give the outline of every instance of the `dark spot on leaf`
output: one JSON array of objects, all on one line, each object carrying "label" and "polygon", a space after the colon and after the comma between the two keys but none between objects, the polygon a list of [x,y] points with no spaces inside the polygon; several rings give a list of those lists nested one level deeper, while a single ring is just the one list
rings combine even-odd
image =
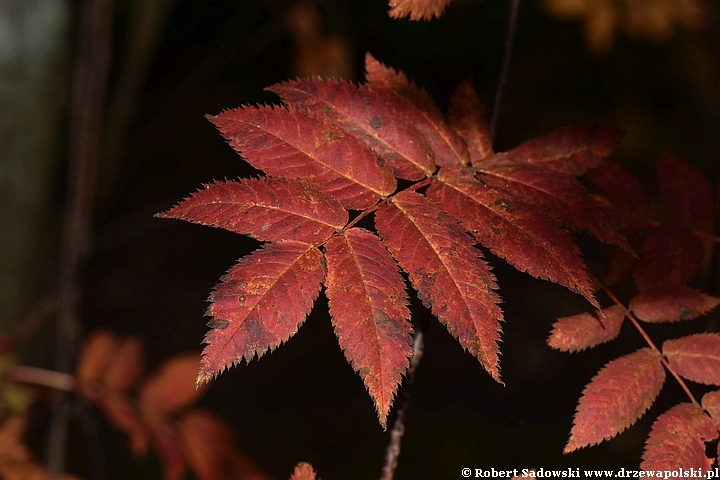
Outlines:
[{"label": "dark spot on leaf", "polygon": [[377,163],[378,165],[382,167],[385,165],[385,160],[383,158],[379,157],[378,156]]},{"label": "dark spot on leaf", "polygon": [[496,200],[491,204],[508,212],[512,212],[513,210],[513,203],[512,201],[508,199],[501,198]]},{"label": "dark spot on leaf", "polygon": [[238,299],[238,303],[240,306],[244,306],[245,305],[246,297],[245,295],[240,295]]},{"label": "dark spot on leaf", "polygon": [[382,126],[382,122],[378,117],[374,117],[370,120],[369,124],[373,129],[377,130],[381,128]]},{"label": "dark spot on leaf", "polygon": [[211,328],[218,329],[222,330],[227,328],[229,324],[229,322],[225,320],[220,320],[213,318],[206,325]]},{"label": "dark spot on leaf", "polygon": [[330,114],[332,111],[331,107],[327,105],[325,105],[322,110],[323,114]]},{"label": "dark spot on leaf", "polygon": [[684,321],[693,319],[693,314],[692,310],[688,307],[684,305],[681,305],[678,310],[679,314],[679,319]]}]

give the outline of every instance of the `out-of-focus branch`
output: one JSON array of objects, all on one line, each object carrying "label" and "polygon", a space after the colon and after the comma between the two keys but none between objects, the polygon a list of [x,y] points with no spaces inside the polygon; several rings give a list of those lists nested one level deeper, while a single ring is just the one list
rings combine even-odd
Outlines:
[{"label": "out-of-focus branch", "polygon": [[[89,245],[95,185],[100,154],[100,147],[104,108],[111,54],[113,6],[112,0],[87,0],[82,5],[71,107],[71,122],[69,132],[69,164],[68,187],[63,226],[59,277],[60,311],[57,324],[55,362],[55,370],[62,373],[70,373],[76,353],[79,335],[79,301],[80,297],[79,270],[86,258]],[[47,467],[51,473],[58,474],[64,470],[69,409],[69,399],[66,394],[59,394],[52,417],[48,441]]]},{"label": "out-of-focus branch", "polygon": [[520,0],[510,0],[510,10],[508,22],[508,27],[505,40],[503,61],[494,100],[493,109],[491,117],[490,128],[491,136],[494,140],[496,131],[502,99],[507,82],[516,33],[516,29]]}]

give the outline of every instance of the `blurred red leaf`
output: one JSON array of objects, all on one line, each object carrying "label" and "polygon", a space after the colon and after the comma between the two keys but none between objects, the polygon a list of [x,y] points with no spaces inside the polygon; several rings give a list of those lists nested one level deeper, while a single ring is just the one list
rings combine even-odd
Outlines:
[{"label": "blurred red leaf", "polygon": [[610,362],[604,366],[585,388],[578,404],[569,441],[564,450],[566,453],[610,439],[636,422],[654,402],[662,387],[665,377],[665,371],[660,360],[660,354],[648,348],[644,348]]},{"label": "blurred red leaf", "polygon": [[634,276],[637,287],[640,292],[646,291],[656,287],[672,285],[683,285],[692,279],[700,267],[704,254],[704,247],[702,242],[698,237],[677,224],[665,223],[657,227],[648,235],[641,248],[639,261],[634,270]]},{"label": "blurred red leaf", "polygon": [[390,11],[388,13],[391,18],[398,19],[406,17],[413,21],[426,20],[430,20],[434,17],[440,17],[444,10],[451,0],[389,0]]},{"label": "blurred red leaf", "polygon": [[187,353],[174,356],[162,363],[144,383],[140,392],[140,401],[143,407],[157,410],[166,414],[173,414],[192,405],[204,395],[206,388],[196,388],[195,382],[200,358],[197,353]]},{"label": "blurred red leaf", "polygon": [[705,442],[715,439],[718,435],[717,428],[709,417],[697,405],[690,403],[681,403],[659,416],[654,423],[645,446],[642,463],[639,467],[643,470],[655,470],[698,469],[704,472],[711,468],[713,461],[705,455]]},{"label": "blurred red leaf", "polygon": [[269,480],[268,476],[262,473],[259,469],[243,452],[238,449],[234,430],[224,423],[220,418],[208,411],[195,408],[184,414],[179,422],[179,431],[185,457],[190,467],[198,480]]},{"label": "blurred red leaf", "polygon": [[359,372],[375,404],[381,425],[385,428],[387,416],[403,374],[407,371],[409,364],[408,358],[412,355],[412,329],[403,280],[394,261],[377,236],[364,230],[354,228],[331,238],[326,245],[328,272],[325,284],[333,326],[341,348],[355,371]]},{"label": "blurred red leaf", "polygon": [[317,480],[316,473],[312,467],[309,463],[302,462],[297,464],[294,470],[292,475],[289,480]]},{"label": "blurred red leaf", "polygon": [[98,389],[100,383],[107,369],[115,355],[121,343],[119,337],[111,332],[103,330],[94,330],[84,342],[80,352],[76,370],[77,388],[78,394],[87,400],[92,401],[97,399],[99,394]]},{"label": "blurred red leaf", "polygon": [[676,373],[689,380],[703,384],[720,385],[720,334],[708,333],[700,333],[676,339],[667,340],[663,344],[663,353]]},{"label": "blurred red leaf", "polygon": [[617,163],[610,161],[605,161],[599,166],[587,172],[588,179],[597,185],[607,194],[620,218],[623,227],[627,233],[643,233],[646,228],[645,214],[648,207],[648,200],[638,179],[626,171]]},{"label": "blurred red leaf", "polygon": [[150,443],[150,433],[147,425],[141,415],[134,400],[122,393],[110,391],[105,391],[98,401],[98,405],[112,425],[129,436],[130,449],[136,457],[142,457],[147,453]]},{"label": "blurred red leaf", "polygon": [[143,409],[144,418],[152,434],[153,443],[155,450],[159,457],[163,468],[163,476],[164,480],[184,480],[188,467],[183,447],[178,433],[173,427],[168,417],[161,412],[150,408]]},{"label": "blurred red leaf", "polygon": [[625,315],[625,308],[615,305],[603,310],[604,318],[598,311],[588,312],[566,317],[559,318],[553,325],[553,329],[547,341],[550,347],[567,352],[575,352],[590,348],[617,338],[619,334]]},{"label": "blurred red leaf", "polygon": [[134,336],[123,338],[101,380],[106,389],[122,392],[127,392],[136,387],[145,369],[145,363],[143,351],[143,343],[140,337]]},{"label": "blurred red leaf", "polygon": [[690,165],[687,161],[680,159],[665,151],[658,159],[657,164],[658,181],[667,206],[673,214],[688,224],[693,225],[703,225],[712,219],[713,205],[712,189],[707,179]]},{"label": "blurred red leaf", "polygon": [[629,307],[640,320],[653,323],[664,322],[673,322],[692,319],[706,314],[715,308],[720,304],[720,298],[709,296],[684,285],[674,285],[657,287],[643,291],[632,297],[629,303]]}]

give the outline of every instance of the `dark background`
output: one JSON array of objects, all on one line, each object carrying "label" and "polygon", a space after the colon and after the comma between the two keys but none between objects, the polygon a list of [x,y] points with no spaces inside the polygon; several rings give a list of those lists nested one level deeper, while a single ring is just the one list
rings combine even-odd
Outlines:
[{"label": "dark background", "polygon": [[[279,102],[262,88],[291,77],[295,42],[284,21],[290,2],[180,0],[169,9],[126,135],[121,142],[115,167],[102,167],[95,209],[91,257],[83,273],[82,321],[86,332],[98,328],[143,336],[150,368],[177,352],[200,349],[205,327],[206,298],[220,276],[240,258],[259,246],[255,241],[226,231],[152,217],[210,181],[256,174],[224,141],[203,115],[246,104]],[[555,318],[589,309],[587,302],[563,288],[522,275],[488,254],[499,280],[505,318],[501,364],[505,387],[494,382],[474,358],[467,354],[435,319],[428,320],[426,353],[416,377],[396,479],[460,479],[460,468],[636,468],[653,418],[684,397],[679,387],[669,378],[656,405],[639,424],[607,443],[566,456],[562,454],[581,389],[605,362],[643,346],[638,334],[626,325],[616,342],[573,356],[552,351],[544,342]],[[589,123],[625,128],[628,132],[613,158],[640,177],[659,213],[653,160],[666,149],[690,161],[715,183],[720,151],[720,32],[716,2],[708,11],[705,28],[691,33],[680,28],[668,41],[659,43],[618,33],[612,48],[602,55],[588,51],[579,22],[561,22],[548,16],[536,0],[522,1],[514,53],[497,132],[496,150],[505,150],[562,124]],[[297,461],[309,461],[324,480],[379,478],[388,436],[377,423],[374,407],[358,375],[349,367],[335,340],[322,294],[305,325],[289,342],[271,354],[221,375],[200,404],[213,409],[237,429],[242,449],[273,478],[287,479]],[[384,0],[324,0],[316,3],[324,16],[326,33],[342,35],[350,47],[356,80],[361,79],[364,53],[369,51],[379,60],[408,74],[444,107],[460,80],[471,75],[481,97],[491,109],[501,63],[509,2],[497,0],[456,0],[440,19],[422,23],[388,19]],[[115,432],[98,414],[112,478],[160,478],[160,468],[155,457],[134,463],[122,434]],[[122,47],[133,34],[128,25],[133,2],[119,1],[116,7],[113,38],[115,46],[109,88],[110,95],[124,63]],[[712,317],[683,325],[648,329],[658,342],[669,336],[715,328]],[[591,268],[598,274],[608,251],[580,233],[578,238]],[[61,168],[55,187],[55,219],[62,214],[66,172]],[[69,469],[87,475],[82,453],[75,453]],[[715,291],[712,266],[700,284],[707,291]],[[45,426],[40,413],[31,434],[41,437]]]}]

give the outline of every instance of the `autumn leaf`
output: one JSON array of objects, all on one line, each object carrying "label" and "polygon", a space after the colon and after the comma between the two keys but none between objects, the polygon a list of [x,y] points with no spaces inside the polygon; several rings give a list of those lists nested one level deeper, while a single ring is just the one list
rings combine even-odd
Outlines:
[{"label": "autumn leaf", "polygon": [[578,404],[569,441],[564,450],[565,454],[610,439],[636,422],[654,402],[662,387],[665,377],[665,371],[660,361],[660,354],[646,347],[633,353],[624,356],[610,362],[604,366],[585,388]]},{"label": "autumn leaf", "polygon": [[693,278],[699,269],[704,255],[704,247],[702,242],[697,236],[676,224],[672,223],[663,223],[650,232],[643,244],[640,251],[640,259],[634,270],[635,282],[639,291],[644,292],[656,287],[661,287],[675,285],[684,285]]},{"label": "autumn leaf", "polygon": [[482,163],[481,167],[487,169],[511,168],[520,165],[540,166],[558,173],[574,176],[584,175],[589,170],[599,167],[605,159],[612,153],[624,134],[623,130],[615,129],[602,129],[594,126],[588,127],[571,126],[558,128],[548,133],[528,141],[510,150],[496,154]]},{"label": "autumn leaf", "polygon": [[292,475],[289,480],[320,480],[316,477],[316,473],[310,464],[305,462],[300,462],[302,463],[297,464],[294,470]]},{"label": "autumn leaf", "polygon": [[366,84],[373,90],[379,93],[386,103],[393,105],[402,116],[404,121],[417,127],[427,140],[429,145],[434,150],[434,160],[437,165],[464,164],[469,163],[470,159],[468,148],[463,140],[448,124],[428,93],[411,82],[403,72],[396,72],[393,68],[387,67],[367,53],[366,58]]},{"label": "autumn leaf", "polygon": [[401,192],[393,197],[392,202],[385,203],[378,209],[375,219],[376,228],[393,256],[407,273],[421,300],[448,329],[461,345],[477,358],[495,380],[500,381],[498,351],[497,343],[500,339],[502,312],[498,306],[500,300],[495,291],[497,287],[495,280],[472,241],[459,227],[454,220],[446,215],[430,200],[414,192]]},{"label": "autumn leaf", "polygon": [[108,389],[122,392],[126,392],[130,391],[136,387],[145,369],[145,364],[142,340],[136,336],[131,336],[123,339],[120,343],[112,359],[103,376],[102,381],[103,385]]},{"label": "autumn leaf", "polygon": [[274,241],[288,239],[309,243],[323,242],[334,232],[344,227],[348,220],[348,214],[337,199],[300,180],[264,177],[255,179],[243,179],[239,182],[229,181],[210,184],[168,211],[157,215],[160,218],[175,218],[201,224],[223,228],[233,232],[248,235],[262,241]]},{"label": "autumn leaf", "polygon": [[720,385],[720,335],[712,333],[700,333],[677,339],[666,340],[663,344],[663,353],[675,372],[681,376],[695,382],[714,385]]},{"label": "autumn leaf", "polygon": [[673,285],[652,288],[639,293],[630,299],[629,307],[640,320],[653,323],[662,322],[673,322],[692,319],[706,314],[718,306],[720,299],[702,293],[684,285]]},{"label": "autumn leaf", "polygon": [[720,390],[716,390],[707,393],[703,396],[701,402],[702,406],[709,414],[716,424],[716,425],[720,430]]},{"label": "autumn leaf", "polygon": [[599,311],[588,312],[566,317],[559,318],[553,325],[553,329],[547,342],[550,347],[567,352],[575,352],[590,348],[617,338],[620,332],[626,312],[622,306],[614,305],[603,310],[601,315]]},{"label": "autumn leaf", "polygon": [[510,193],[479,182],[474,176],[474,169],[456,166],[442,167],[435,181],[428,190],[427,195],[445,211],[451,215],[483,245],[518,269],[538,278],[549,280],[564,285],[572,291],[582,294],[590,303],[599,308],[592,291],[588,277],[588,272],[580,257],[580,252],[569,234],[551,219],[539,217],[534,207],[527,205]]},{"label": "autumn leaf", "polygon": [[402,376],[409,367],[408,359],[412,354],[412,329],[403,280],[394,261],[377,236],[361,229],[353,228],[331,238],[325,246],[328,271],[326,282],[326,292],[335,333],[347,360],[361,376],[376,406],[381,425],[385,428],[388,413]]},{"label": "autumn leaf", "polygon": [[709,417],[697,405],[690,403],[681,403],[659,416],[653,424],[652,429],[646,442],[642,462],[640,466],[641,470],[655,470],[698,469],[704,473],[712,467],[713,459],[707,458],[705,451],[705,442],[715,439],[718,435],[717,428]]},{"label": "autumn leaf", "polygon": [[319,293],[321,283],[325,278],[325,269],[322,253],[314,246],[297,241],[285,241],[268,245],[245,258],[222,278],[222,283],[215,288],[210,298],[212,303],[207,313],[214,317],[209,324],[214,328],[206,335],[205,342],[209,345],[204,349],[196,384],[201,385],[232,365],[241,362],[244,358],[247,363],[256,355],[261,356],[269,349],[274,349],[293,335],[304,321]]},{"label": "autumn leaf", "polygon": [[398,19],[409,17],[411,21],[430,20],[434,17],[440,17],[444,10],[451,0],[389,0],[390,10],[388,14],[391,18]]},{"label": "autumn leaf", "polygon": [[665,152],[658,157],[657,164],[657,175],[659,184],[668,209],[679,219],[690,225],[703,225],[712,219],[713,205],[713,199],[712,190],[707,179],[690,165],[687,161],[680,159],[669,153]]},{"label": "autumn leaf", "polygon": [[270,174],[305,179],[311,182],[322,191],[337,198],[347,208],[360,209],[368,207],[382,196],[392,193],[396,187],[395,180],[388,169],[379,165],[377,157],[367,146],[322,117],[309,116],[294,108],[268,107],[243,107],[226,111],[216,116],[208,116],[232,146],[253,166]]},{"label": "autumn leaf", "polygon": [[614,162],[606,160],[599,166],[587,172],[587,178],[602,189],[610,199],[617,214],[624,231],[628,233],[643,233],[647,227],[645,216],[648,206],[648,201],[640,183],[635,177],[624,170],[621,166]]},{"label": "autumn leaf", "polygon": [[466,79],[458,85],[451,99],[448,114],[448,120],[451,127],[466,143],[472,165],[476,166],[482,160],[494,154],[492,136],[485,115],[485,110],[470,80]]},{"label": "autumn leaf", "polygon": [[202,397],[207,389],[206,385],[196,389],[194,380],[197,374],[197,366],[200,359],[196,353],[192,352],[174,356],[163,362],[144,383],[139,396],[142,407],[157,410],[167,414],[174,414],[190,406]]},{"label": "autumn leaf", "polygon": [[[277,94],[288,104],[307,109],[314,114],[323,116],[347,132],[370,145],[397,177],[409,180],[419,180],[436,171],[433,150],[421,132],[411,123],[402,121],[401,114],[402,107],[388,102],[386,98],[366,86],[357,86],[347,81],[310,79],[285,82],[266,89]],[[324,138],[312,132],[307,132],[310,138]],[[342,163],[346,165],[352,165],[351,159],[344,159]],[[399,99],[393,103],[400,103]]]},{"label": "autumn leaf", "polygon": [[119,337],[113,333],[105,330],[96,330],[91,333],[83,343],[79,356],[75,374],[77,382],[77,390],[79,395],[86,400],[91,401],[96,400],[100,394],[98,388],[120,345],[121,341]]}]

